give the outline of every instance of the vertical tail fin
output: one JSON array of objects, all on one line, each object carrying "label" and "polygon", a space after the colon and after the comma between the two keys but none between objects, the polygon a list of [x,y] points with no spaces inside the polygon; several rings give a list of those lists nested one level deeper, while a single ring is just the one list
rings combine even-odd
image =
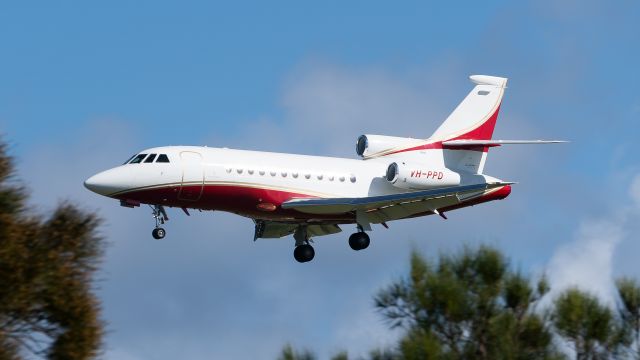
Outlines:
[{"label": "vertical tail fin", "polygon": [[[469,77],[476,85],[473,89],[429,139],[435,141],[466,140],[488,140],[492,137],[508,78],[480,75],[474,75]],[[466,171],[474,173],[482,173],[486,159],[488,148],[484,146],[470,147],[444,150],[444,158],[446,166],[453,169]]]},{"label": "vertical tail fin", "polygon": [[481,75],[470,76],[471,81],[477,84],[474,88],[434,133],[430,139],[441,141],[463,139],[486,140],[491,139],[506,86],[507,82],[506,78]]}]

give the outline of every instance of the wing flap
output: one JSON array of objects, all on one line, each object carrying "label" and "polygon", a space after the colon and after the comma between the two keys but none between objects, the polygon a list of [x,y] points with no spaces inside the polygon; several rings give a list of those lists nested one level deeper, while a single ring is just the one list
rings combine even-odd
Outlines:
[{"label": "wing flap", "polygon": [[307,231],[310,237],[315,237],[333,234],[338,233],[342,231],[340,227],[334,224],[320,224],[318,225],[310,225],[307,227]]},{"label": "wing flap", "polygon": [[293,234],[296,229],[298,225],[297,224],[283,223],[268,221],[256,220],[255,231],[254,236],[254,240],[258,238],[279,238]]},{"label": "wing flap", "polygon": [[[259,238],[279,238],[293,234],[300,224],[292,223],[286,223],[273,221],[255,220],[256,225],[255,226],[254,241]],[[338,233],[342,231],[340,227],[334,224],[313,224],[307,226],[307,231],[310,237],[316,237]]]}]

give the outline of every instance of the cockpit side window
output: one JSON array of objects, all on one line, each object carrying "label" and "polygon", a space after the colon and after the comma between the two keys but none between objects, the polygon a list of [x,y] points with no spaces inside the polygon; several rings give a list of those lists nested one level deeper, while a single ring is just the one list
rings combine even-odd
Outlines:
[{"label": "cockpit side window", "polygon": [[161,163],[168,163],[170,162],[168,156],[165,154],[160,154],[157,159],[156,162]]},{"label": "cockpit side window", "polygon": [[130,164],[137,164],[141,162],[147,155],[148,154],[140,154],[136,156],[130,162]]},{"label": "cockpit side window", "polygon": [[152,163],[156,157],[156,154],[151,154],[145,159],[144,163]]},{"label": "cockpit side window", "polygon": [[128,160],[123,163],[124,164],[122,165],[127,164],[138,154],[135,154],[131,156]]}]

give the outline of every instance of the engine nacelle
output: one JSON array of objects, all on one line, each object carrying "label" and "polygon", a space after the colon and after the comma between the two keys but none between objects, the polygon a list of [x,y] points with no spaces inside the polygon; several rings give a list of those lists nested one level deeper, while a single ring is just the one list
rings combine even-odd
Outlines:
[{"label": "engine nacelle", "polygon": [[359,156],[366,158],[382,155],[397,148],[408,147],[422,143],[424,140],[409,138],[375,135],[362,135],[358,137],[356,145],[356,151]]},{"label": "engine nacelle", "polygon": [[460,185],[461,179],[460,174],[445,168],[427,167],[420,165],[402,162],[394,162],[389,165],[387,171],[385,178],[392,184],[397,187],[405,189],[422,190]]}]

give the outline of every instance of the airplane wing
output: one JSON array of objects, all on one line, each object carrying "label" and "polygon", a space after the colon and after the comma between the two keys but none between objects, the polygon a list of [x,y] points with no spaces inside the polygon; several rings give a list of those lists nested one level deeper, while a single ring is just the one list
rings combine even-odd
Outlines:
[{"label": "airplane wing", "polygon": [[[255,220],[256,227],[255,225],[254,241],[259,238],[279,238],[293,234],[299,225],[292,223],[286,223],[273,221]],[[337,233],[342,231],[340,227],[334,224],[315,224],[313,225],[307,225],[307,232],[310,237],[315,237]]]},{"label": "airplane wing", "polygon": [[489,191],[514,183],[511,182],[496,182],[471,185],[450,187],[437,189],[368,197],[352,198],[295,199],[282,203],[282,209],[294,209],[301,212],[315,214],[335,214],[353,212],[366,215],[368,222],[377,223],[406,217],[420,212],[429,211],[437,212],[437,209],[457,204],[483,195]]}]

